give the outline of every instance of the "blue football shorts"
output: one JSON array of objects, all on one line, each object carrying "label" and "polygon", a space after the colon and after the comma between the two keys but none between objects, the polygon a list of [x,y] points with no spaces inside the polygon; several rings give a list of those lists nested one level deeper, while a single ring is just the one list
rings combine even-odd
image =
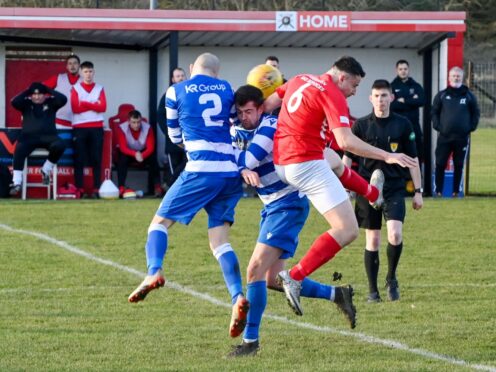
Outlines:
[{"label": "blue football shorts", "polygon": [[284,251],[280,257],[282,259],[286,259],[294,256],[298,243],[298,236],[302,229],[305,223],[309,213],[309,203],[306,196],[300,198],[297,191],[265,206],[261,213],[260,231],[257,242],[281,249]]},{"label": "blue football shorts", "polygon": [[159,216],[187,225],[203,207],[208,214],[208,229],[213,228],[218,226],[222,226],[225,222],[232,224],[234,221],[234,209],[242,195],[242,184],[241,177],[230,177],[226,178],[202,173],[183,171],[180,176],[167,192],[162,201],[156,213]]}]

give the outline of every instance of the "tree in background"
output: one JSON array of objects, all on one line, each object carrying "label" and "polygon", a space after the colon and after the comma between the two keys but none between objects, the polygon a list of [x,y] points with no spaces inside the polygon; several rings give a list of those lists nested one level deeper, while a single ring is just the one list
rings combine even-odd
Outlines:
[{"label": "tree in background", "polygon": [[[479,60],[496,60],[496,20],[494,16],[496,12],[496,0],[376,0],[308,0],[304,1],[292,0],[156,0],[158,9],[218,10],[249,11],[278,11],[289,10],[338,11],[342,10],[355,11],[467,11],[466,55],[469,59],[474,56]],[[34,7],[57,8],[101,8],[124,9],[149,9],[151,0],[24,0],[20,2],[16,0],[0,0],[0,7]]]}]

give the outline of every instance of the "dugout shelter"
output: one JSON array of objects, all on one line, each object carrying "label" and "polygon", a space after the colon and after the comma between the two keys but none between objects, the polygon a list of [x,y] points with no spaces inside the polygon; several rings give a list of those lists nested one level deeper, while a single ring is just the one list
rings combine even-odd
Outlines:
[{"label": "dugout shelter", "polygon": [[[74,53],[95,63],[96,81],[105,87],[108,103],[107,118],[115,114],[121,103],[133,103],[153,125],[156,121],[156,107],[159,99],[169,84],[170,71],[178,65],[188,71],[189,65],[198,54],[209,51],[221,58],[221,77],[231,82],[234,88],[244,84],[246,75],[253,66],[264,62],[266,55],[276,55],[280,60],[280,68],[286,78],[302,72],[323,73],[340,55],[352,55],[363,64],[367,74],[356,95],[349,101],[352,114],[358,117],[369,113],[371,109],[368,99],[371,83],[379,77],[391,81],[395,76],[395,62],[400,59],[409,60],[412,77],[422,84],[426,92],[427,103],[423,111],[423,124],[426,160],[425,174],[432,174],[433,139],[429,115],[432,98],[437,91],[446,87],[448,69],[455,65],[463,66],[463,36],[466,29],[464,12],[346,12],[286,11],[282,12],[228,11],[71,9],[19,8],[0,8],[0,68],[5,77],[0,83],[0,127],[14,127],[20,123],[10,108],[10,99],[30,82],[43,80],[57,72],[64,72],[64,56]],[[431,182],[425,182],[426,193],[431,193]]]}]

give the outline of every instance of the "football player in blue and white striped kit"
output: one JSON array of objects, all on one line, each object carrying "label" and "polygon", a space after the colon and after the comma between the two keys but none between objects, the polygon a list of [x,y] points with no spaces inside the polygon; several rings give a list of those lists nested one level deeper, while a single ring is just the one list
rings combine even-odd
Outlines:
[{"label": "football player in blue and white striped kit", "polygon": [[168,230],[176,221],[187,225],[203,207],[208,214],[208,236],[211,250],[219,263],[233,304],[233,312],[230,327],[231,338],[241,334],[244,328],[249,304],[243,295],[241,278],[238,260],[235,253],[228,240],[229,227],[234,221],[234,209],[242,194],[242,184],[236,161],[229,130],[231,117],[235,116],[233,90],[228,82],[217,78],[220,65],[218,58],[210,53],[206,53],[199,56],[191,67],[191,78],[171,86],[166,92],[166,106],[168,133],[173,143],[185,148],[188,158],[186,168],[164,197],[148,229],[148,238],[145,246],[148,272],[146,278],[129,297],[130,302],[142,301],[150,291],[164,285],[163,262],[168,244]]},{"label": "football player in blue and white striped kit", "polygon": [[[297,189],[282,182],[275,170],[272,153],[274,136],[277,124],[277,118],[263,113],[263,94],[259,89],[250,85],[239,87],[235,94],[235,102],[239,124],[231,128],[233,143],[241,151],[237,156],[239,169],[251,169],[258,173],[260,180],[256,190],[264,205],[261,215],[260,230],[256,245],[247,269],[247,290],[246,297],[250,304],[242,345],[237,346],[228,356],[233,357],[253,355],[259,350],[259,329],[263,313],[267,303],[267,287],[280,290],[280,286],[276,281],[277,274],[284,268],[285,260],[294,256],[298,243],[298,236],[308,216],[309,204],[307,197],[299,193]],[[305,277],[302,283],[301,296],[335,301],[340,295],[341,288],[322,284]]]}]

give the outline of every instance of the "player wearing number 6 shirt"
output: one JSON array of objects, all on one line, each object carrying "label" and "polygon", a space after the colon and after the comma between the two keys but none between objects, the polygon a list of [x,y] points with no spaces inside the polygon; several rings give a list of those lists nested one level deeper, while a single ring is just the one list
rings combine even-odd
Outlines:
[{"label": "player wearing number 6 shirt", "polygon": [[[166,95],[166,104],[168,133],[173,143],[184,147],[188,155],[188,163],[181,175],[165,195],[150,225],[145,249],[146,253],[148,273],[145,279],[129,297],[130,302],[142,301],[150,291],[164,285],[163,262],[168,244],[168,230],[176,221],[187,225],[201,208],[205,209],[208,216],[208,237],[213,254],[219,263],[233,304],[233,310],[230,328],[231,338],[240,335],[244,329],[249,303],[244,297],[238,260],[228,240],[229,227],[234,221],[234,208],[242,194],[241,180],[235,158],[234,149],[231,142],[229,118],[235,116],[233,90],[228,82],[217,78],[220,65],[218,58],[212,54],[206,53],[199,56],[191,67],[191,79],[175,84],[168,89]],[[247,170],[243,172],[253,173]]]},{"label": "player wearing number 6 shirt", "polygon": [[[324,159],[324,150],[332,132],[340,148],[362,156],[410,167],[416,166],[415,160],[403,154],[392,154],[365,143],[351,133],[346,98],[355,94],[357,88],[365,73],[360,63],[351,57],[342,57],[325,73],[319,76],[307,74],[297,75],[282,86],[266,100],[265,110],[269,112],[282,103],[281,111],[278,120],[278,125],[274,139],[274,161],[277,173],[283,181],[295,187],[306,195],[315,207],[332,227],[317,238],[303,258],[291,270],[279,272],[278,278],[284,289],[289,304],[297,315],[302,315],[302,309],[299,300],[302,280],[330,260],[345,246],[354,240],[358,235],[359,230],[351,203],[345,190]],[[348,285],[348,291],[343,291],[343,302],[352,308],[353,289]],[[350,326],[355,327],[355,319],[350,319]]]}]

